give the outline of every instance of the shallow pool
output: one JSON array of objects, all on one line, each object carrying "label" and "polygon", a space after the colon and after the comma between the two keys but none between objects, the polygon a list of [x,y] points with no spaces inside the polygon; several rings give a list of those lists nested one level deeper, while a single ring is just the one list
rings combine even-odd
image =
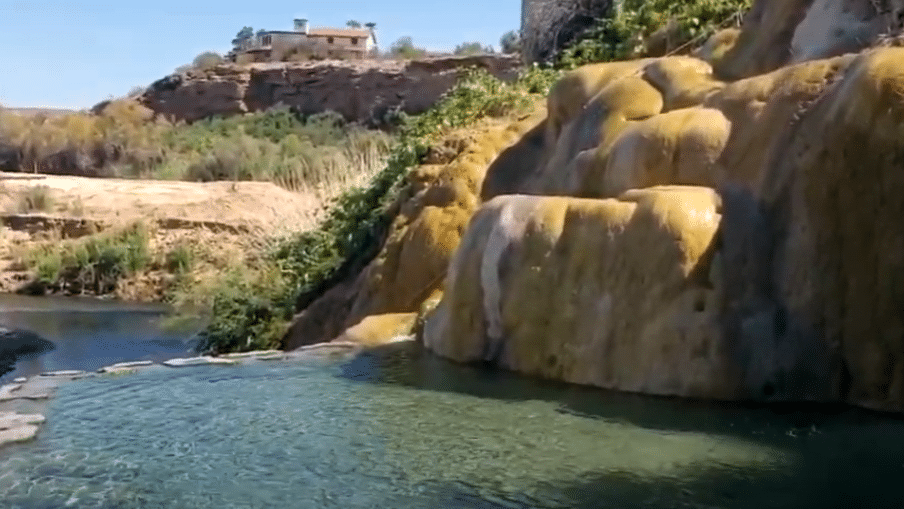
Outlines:
[{"label": "shallow pool", "polygon": [[310,361],[249,366],[163,369],[140,375],[78,380],[61,388],[48,413],[48,423],[34,443],[0,450],[0,498],[6,507],[101,507],[260,508],[265,507],[360,508],[672,507],[897,507],[904,498],[904,422],[850,409],[759,409],[614,394],[447,363],[422,352],[416,345],[402,345],[343,361]]},{"label": "shallow pool", "polygon": [[153,304],[139,304],[83,298],[34,297],[0,294],[0,326],[31,331],[54,343],[55,348],[48,351],[19,357],[13,371],[0,376],[0,384],[21,376],[29,376],[48,371],[75,369],[92,371],[104,366],[124,361],[147,360],[158,362],[175,357],[191,356],[195,342],[190,338],[199,325],[189,323],[177,330],[163,330],[161,320],[167,311],[166,307]]}]

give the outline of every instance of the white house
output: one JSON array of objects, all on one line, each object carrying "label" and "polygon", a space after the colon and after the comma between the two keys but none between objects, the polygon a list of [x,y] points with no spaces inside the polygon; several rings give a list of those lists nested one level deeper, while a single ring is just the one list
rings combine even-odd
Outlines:
[{"label": "white house", "polygon": [[328,58],[362,59],[367,57],[376,46],[376,36],[371,28],[309,28],[307,19],[294,19],[294,31],[261,31],[244,47],[238,49],[238,53],[245,53],[253,55],[256,60],[268,60],[275,55],[283,55],[294,49],[303,48],[317,55]]}]

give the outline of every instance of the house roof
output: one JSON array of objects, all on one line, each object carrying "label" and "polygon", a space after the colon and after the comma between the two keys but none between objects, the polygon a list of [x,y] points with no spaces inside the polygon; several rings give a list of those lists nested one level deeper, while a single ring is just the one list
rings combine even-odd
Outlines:
[{"label": "house roof", "polygon": [[292,31],[272,30],[268,30],[263,32],[262,31],[261,35],[276,34],[296,35],[301,36],[306,35],[302,32]]},{"label": "house roof", "polygon": [[362,29],[348,29],[326,28],[314,28],[308,30],[308,35],[318,37],[316,36],[346,37],[351,38],[356,37],[366,38],[372,35],[370,31]]}]

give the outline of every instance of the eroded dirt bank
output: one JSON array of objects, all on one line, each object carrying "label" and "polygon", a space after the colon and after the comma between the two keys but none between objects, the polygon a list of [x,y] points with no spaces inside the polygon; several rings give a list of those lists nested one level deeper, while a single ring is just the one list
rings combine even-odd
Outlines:
[{"label": "eroded dirt bank", "polygon": [[270,183],[256,182],[221,182],[205,183],[91,178],[0,173],[0,292],[67,292],[72,289],[46,287],[36,283],[38,275],[28,262],[42,247],[81,242],[139,224],[146,230],[150,264],[117,282],[112,295],[122,299],[159,301],[176,278],[166,261],[178,247],[191,260],[190,276],[199,282],[219,271],[253,264],[270,239],[311,227],[322,210],[322,199],[312,194],[291,192]]}]

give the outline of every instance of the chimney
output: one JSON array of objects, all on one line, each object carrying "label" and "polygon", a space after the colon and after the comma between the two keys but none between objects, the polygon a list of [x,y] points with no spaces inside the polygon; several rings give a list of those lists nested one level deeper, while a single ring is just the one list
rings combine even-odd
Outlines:
[{"label": "chimney", "polygon": [[300,32],[308,35],[308,20],[304,19],[294,19],[294,27],[296,32]]}]

